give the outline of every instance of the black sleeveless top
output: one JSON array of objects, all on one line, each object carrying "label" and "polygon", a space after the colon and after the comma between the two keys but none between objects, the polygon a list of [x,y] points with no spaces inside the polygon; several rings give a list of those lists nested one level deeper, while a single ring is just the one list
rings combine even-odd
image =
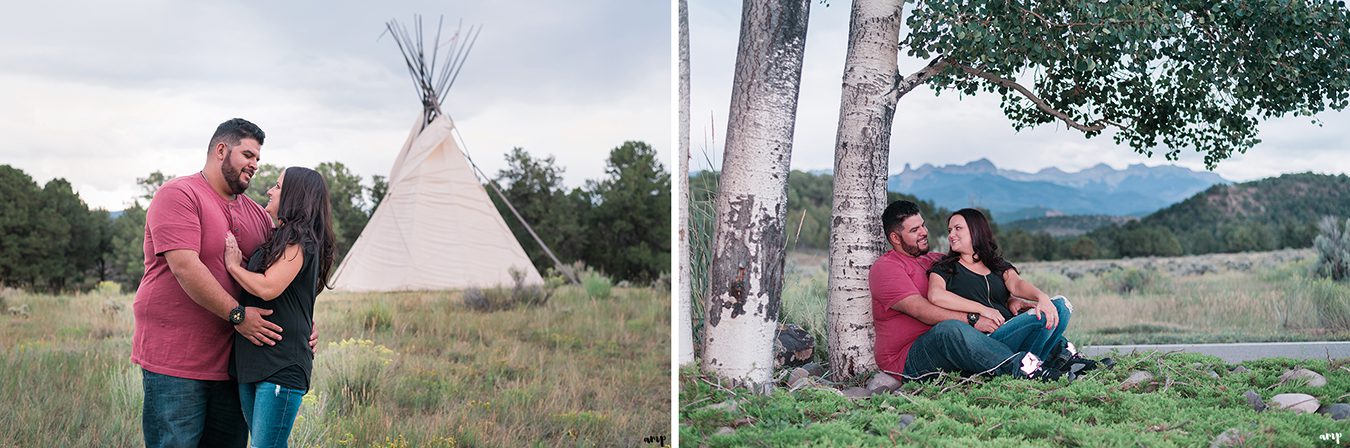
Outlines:
[{"label": "black sleeveless top", "polygon": [[[312,370],[313,354],[307,343],[313,327],[313,313],[318,275],[315,244],[302,244],[303,266],[292,281],[279,296],[267,302],[245,290],[240,300],[241,305],[273,310],[273,314],[263,318],[282,327],[282,340],[271,346],[256,346],[236,331],[234,335],[234,351],[231,360],[231,371],[240,384],[267,381],[288,388],[307,391]],[[260,247],[250,258],[246,267],[253,272],[265,272],[265,256]]]},{"label": "black sleeveless top", "polygon": [[995,309],[1006,319],[1010,319],[1014,317],[1006,305],[1010,294],[1002,277],[1001,273],[992,272],[987,275],[981,275],[972,271],[959,262],[959,259],[951,262],[935,264],[929,271],[937,274],[946,282],[946,290],[967,299]]}]

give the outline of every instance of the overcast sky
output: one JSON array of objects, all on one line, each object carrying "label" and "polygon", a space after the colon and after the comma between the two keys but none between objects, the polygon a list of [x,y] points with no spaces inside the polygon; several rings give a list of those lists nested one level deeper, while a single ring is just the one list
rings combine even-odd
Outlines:
[{"label": "overcast sky", "polygon": [[[997,95],[985,94],[964,98],[949,90],[939,97],[923,85],[899,99],[892,135],[890,173],[898,173],[907,164],[960,164],[987,157],[999,167],[1033,172],[1053,165],[1074,172],[1103,162],[1118,169],[1137,162],[1152,166],[1171,163],[1158,150],[1151,159],[1113,143],[1109,133],[1087,140],[1080,132],[1057,125],[1043,125],[1017,134],[1001,111]],[[690,0],[689,10],[691,66],[691,169],[720,167],[741,13],[739,1]],[[843,65],[847,45],[849,1],[833,1],[827,6],[812,0],[791,164],[795,170],[832,169]],[[1214,171],[1229,180],[1244,181],[1293,172],[1350,173],[1350,131],[1350,112],[1324,112],[1317,117],[1324,123],[1320,128],[1307,117],[1278,119],[1259,125],[1261,144],[1220,164]],[[1203,155],[1185,149],[1177,165],[1203,171]],[[900,70],[907,75],[923,67],[926,62],[901,55]]]},{"label": "overcast sky", "polygon": [[651,143],[662,161],[671,160],[670,57],[670,6],[664,2],[527,0],[506,2],[448,0],[389,3],[360,1],[220,2],[132,0],[120,2],[28,2],[6,6],[0,25],[0,163],[21,168],[41,184],[54,177],[67,178],[90,206],[121,210],[138,192],[134,180],[156,170],[179,175],[200,171],[214,126],[231,117],[244,117],[260,125],[268,135],[261,155],[265,164],[310,166],[338,160],[363,177],[387,173],[421,107],[394,41],[380,35],[389,19],[410,23],[414,14],[422,14],[429,29],[442,14],[450,32],[459,20],[484,28],[444,107],[455,118],[472,158],[491,176],[504,166],[503,155],[516,145],[539,157],[555,155],[569,187],[603,177],[607,151],[630,139]]}]

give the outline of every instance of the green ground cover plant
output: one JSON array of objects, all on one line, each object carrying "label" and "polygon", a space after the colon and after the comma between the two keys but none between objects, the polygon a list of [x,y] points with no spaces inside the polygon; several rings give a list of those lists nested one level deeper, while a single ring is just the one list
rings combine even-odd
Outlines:
[{"label": "green ground cover plant", "polygon": [[[1324,403],[1344,402],[1350,395],[1350,360],[1310,360],[1268,359],[1241,363],[1242,370],[1211,356],[1180,353],[1122,355],[1114,369],[1092,372],[1074,381],[1041,382],[1008,378],[944,376],[931,381],[907,382],[897,391],[852,400],[827,387],[807,387],[792,391],[780,386],[769,396],[721,387],[715,378],[689,367],[680,372],[680,446],[936,446],[966,447],[1027,446],[1208,446],[1219,435],[1232,429],[1248,446],[1335,446],[1322,435],[1341,433],[1341,443],[1350,442],[1347,423],[1318,414],[1298,414],[1282,410],[1255,411],[1244,399],[1243,392],[1253,390],[1266,400],[1279,393],[1308,393]],[[1329,384],[1318,388],[1296,381],[1280,384],[1277,377],[1296,366],[1324,374]],[[1155,380],[1130,388],[1121,387],[1131,371],[1151,372]]]}]

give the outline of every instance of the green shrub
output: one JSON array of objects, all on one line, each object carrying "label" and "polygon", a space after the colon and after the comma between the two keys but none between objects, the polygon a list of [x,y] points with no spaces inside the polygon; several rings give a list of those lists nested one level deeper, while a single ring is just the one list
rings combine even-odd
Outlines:
[{"label": "green shrub", "polygon": [[815,338],[816,344],[815,356],[818,361],[828,359],[826,339],[827,324],[826,319],[828,288],[827,274],[823,272],[818,275],[798,277],[788,281],[784,288],[780,308],[780,323],[793,323],[799,325]]},{"label": "green shrub", "polygon": [[1337,218],[1323,217],[1318,226],[1319,234],[1314,240],[1314,245],[1317,255],[1316,261],[1313,266],[1313,271],[1316,276],[1327,278],[1337,281],[1344,281],[1350,277],[1350,218],[1344,227],[1337,225]]},{"label": "green shrub", "polygon": [[581,280],[584,288],[590,298],[603,299],[607,299],[611,297],[612,293],[612,281],[606,276],[593,270],[588,270],[583,276]]},{"label": "green shrub", "polygon": [[387,330],[392,327],[393,317],[393,312],[385,303],[378,301],[371,304],[364,313],[362,319],[362,327],[372,332],[376,331]]},{"label": "green shrub", "polygon": [[109,296],[120,295],[122,292],[122,284],[112,281],[105,281],[97,282],[95,289],[102,295]]},{"label": "green shrub", "polygon": [[1101,279],[1104,286],[1121,294],[1128,294],[1150,292],[1159,292],[1167,288],[1164,275],[1154,270],[1143,270],[1132,268],[1128,268],[1103,274]]},{"label": "green shrub", "polygon": [[546,304],[551,294],[552,288],[547,288],[543,286],[524,284],[524,272],[514,269],[509,271],[515,284],[510,288],[468,288],[464,294],[464,304],[475,311],[489,312],[516,308],[522,306],[540,306]]},{"label": "green shrub", "polygon": [[375,399],[384,387],[385,378],[391,370],[391,363],[397,354],[390,349],[369,340],[346,339],[340,342],[332,343],[324,350],[320,351],[315,360],[315,370],[320,373],[313,376],[319,380],[318,391],[325,395],[327,408],[324,412],[348,413],[359,406],[374,404]]}]

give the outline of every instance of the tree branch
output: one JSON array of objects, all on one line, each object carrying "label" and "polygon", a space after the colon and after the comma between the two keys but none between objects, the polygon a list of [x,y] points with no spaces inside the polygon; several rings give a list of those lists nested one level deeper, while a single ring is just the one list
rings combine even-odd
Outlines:
[{"label": "tree branch", "polygon": [[944,56],[938,56],[922,69],[911,74],[898,81],[894,88],[895,96],[897,99],[903,96],[916,87],[925,82],[949,66]]},{"label": "tree branch", "polygon": [[1063,112],[1051,106],[1028,89],[1012,80],[999,77],[995,75],[967,66],[956,63],[944,61],[943,63],[956,67],[968,74],[1007,88],[1011,88],[1030,100],[1038,109],[1059,119],[1064,122],[1070,127],[1085,132],[1101,131],[1105,129],[1107,124],[1113,124],[1104,119],[1100,119],[1092,123],[1086,124],[1079,123]]}]

